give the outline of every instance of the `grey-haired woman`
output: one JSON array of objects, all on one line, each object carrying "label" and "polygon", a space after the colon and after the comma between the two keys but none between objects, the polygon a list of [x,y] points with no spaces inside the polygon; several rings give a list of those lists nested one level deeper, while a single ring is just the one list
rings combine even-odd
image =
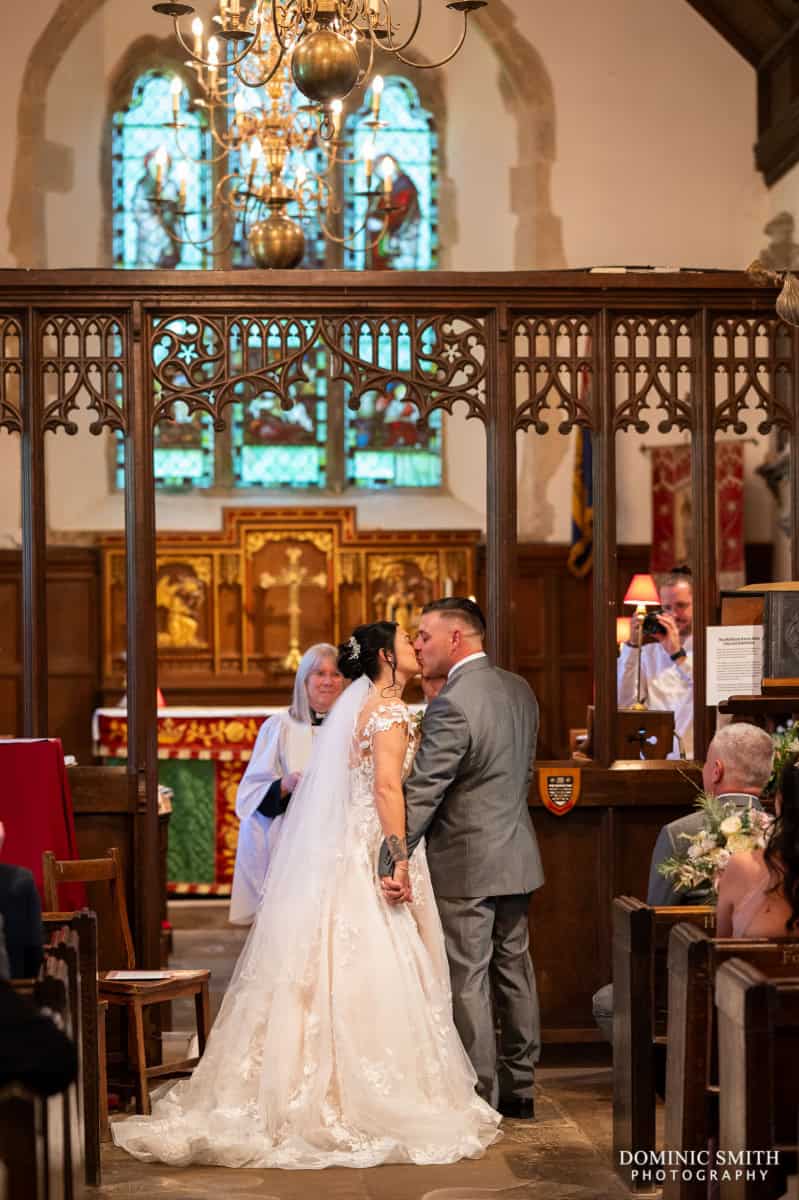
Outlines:
[{"label": "grey-haired woman", "polygon": [[310,757],[314,733],[342,691],[344,681],[337,664],[337,649],[330,644],[322,643],[310,647],[302,657],[296,675],[291,707],[270,717],[261,727],[250,762],[239,786],[236,803],[240,826],[231,896],[229,920],[234,924],[249,925],[254,920],[273,847],[282,821],[282,816],[272,816],[283,807],[281,803],[294,789]]}]

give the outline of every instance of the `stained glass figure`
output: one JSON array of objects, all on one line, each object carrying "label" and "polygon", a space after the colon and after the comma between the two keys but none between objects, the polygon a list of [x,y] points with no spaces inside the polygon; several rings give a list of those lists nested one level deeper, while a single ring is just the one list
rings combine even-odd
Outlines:
[{"label": "stained glass figure", "polygon": [[[134,84],[129,105],[114,114],[112,128],[113,258],[116,268],[204,268],[213,265],[208,247],[200,241],[208,234],[212,185],[209,134],[204,113],[191,107],[187,88],[182,89],[179,104],[179,129],[168,127],[173,118],[171,86],[176,76],[170,72],[151,70],[141,75]],[[180,177],[184,182],[189,210],[185,218],[179,216]]]},{"label": "stained glass figure", "polygon": [[[403,76],[391,76],[385,79],[379,118],[385,127],[378,131],[374,157],[375,169],[369,188],[364,163],[364,150],[375,137],[369,124],[372,114],[371,94],[367,94],[360,109],[348,118],[347,127],[357,163],[347,169],[345,184],[345,237],[354,238],[354,244],[345,248],[345,267],[352,269],[424,270],[434,268],[438,261],[438,160],[437,137],[432,114],[423,108],[414,85]],[[394,172],[387,230],[374,247],[370,246],[384,223],[377,204],[383,192],[383,169],[388,163]]]},{"label": "stained glass figure", "polygon": [[[419,427],[417,409],[410,396],[407,384],[401,380],[389,378],[380,389],[365,393],[356,412],[348,411],[346,429],[347,483],[362,488],[401,487],[439,487],[442,481],[442,417],[439,410],[431,414],[426,425]],[[358,336],[358,357],[366,362],[375,363],[386,371],[410,369],[411,353],[410,333],[406,322],[397,322],[395,328],[383,323],[375,340],[368,325],[361,325]],[[352,340],[345,337],[345,348],[350,349]]]},{"label": "stained glass figure", "polygon": [[[233,465],[234,483],[239,487],[284,488],[323,488],[327,481],[327,401],[329,381],[329,358],[324,346],[312,345],[304,354],[301,362],[303,378],[292,384],[289,390],[295,406],[287,410],[282,409],[278,397],[267,391],[234,403],[232,427]],[[300,333],[296,326],[285,328],[284,322],[271,327],[267,335],[267,358],[271,361],[277,355],[301,348]],[[260,352],[261,328],[253,323],[247,331],[248,350]],[[250,389],[244,384],[237,384],[235,390],[242,397]]]}]

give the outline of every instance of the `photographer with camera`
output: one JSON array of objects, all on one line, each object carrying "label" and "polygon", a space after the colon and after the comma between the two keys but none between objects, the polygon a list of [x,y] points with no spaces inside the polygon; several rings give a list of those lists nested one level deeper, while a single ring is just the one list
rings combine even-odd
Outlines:
[{"label": "photographer with camera", "polygon": [[[650,710],[673,711],[675,726],[675,746],[669,758],[693,758],[693,712],[692,631],[693,599],[691,573],[688,567],[674,567],[660,585],[661,609],[650,610],[643,622],[643,634],[655,639],[639,648],[639,619],[634,615],[631,620],[630,642],[622,646],[617,666],[617,684],[619,708],[631,707],[639,698]],[[640,652],[641,659],[640,696],[636,696],[638,657]]]}]

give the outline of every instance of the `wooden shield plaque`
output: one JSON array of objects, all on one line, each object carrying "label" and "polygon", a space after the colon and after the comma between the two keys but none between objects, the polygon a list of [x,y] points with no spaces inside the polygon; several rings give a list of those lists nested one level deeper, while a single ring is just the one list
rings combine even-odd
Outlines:
[{"label": "wooden shield plaque", "polygon": [[579,798],[581,787],[581,769],[568,767],[544,767],[538,769],[539,795],[542,803],[549,811],[558,816],[565,815],[575,806]]}]

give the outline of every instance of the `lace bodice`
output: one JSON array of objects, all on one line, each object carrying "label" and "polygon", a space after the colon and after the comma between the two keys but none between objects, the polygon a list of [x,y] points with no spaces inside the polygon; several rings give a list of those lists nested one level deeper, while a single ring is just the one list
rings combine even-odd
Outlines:
[{"label": "lace bodice", "polygon": [[399,724],[407,731],[408,739],[402,766],[402,781],[406,778],[411,768],[420,737],[418,724],[401,700],[378,702],[365,707],[354,736],[350,759],[350,767],[352,774],[351,803],[351,829],[371,859],[382,841],[383,834],[374,799],[375,787],[375,737]]}]

